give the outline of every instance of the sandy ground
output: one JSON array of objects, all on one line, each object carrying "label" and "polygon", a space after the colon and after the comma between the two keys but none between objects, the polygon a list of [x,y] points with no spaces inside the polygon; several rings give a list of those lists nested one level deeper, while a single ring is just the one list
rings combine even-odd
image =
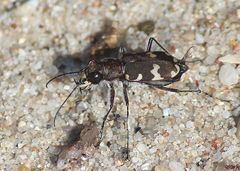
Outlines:
[{"label": "sandy ground", "polygon": [[[65,167],[69,171],[73,167],[67,157],[63,158],[64,164],[56,166],[50,159],[53,147],[62,145],[67,135],[68,130],[76,124],[87,124],[89,116],[96,122],[99,129],[103,118],[107,111],[109,103],[108,88],[104,82],[81,94],[77,90],[64,106],[56,120],[56,127],[53,126],[53,118],[58,108],[75,85],[73,80],[66,78],[51,83],[47,89],[45,83],[59,72],[65,72],[83,67],[89,56],[89,46],[97,32],[103,32],[111,27],[115,28],[114,34],[124,34],[124,46],[130,51],[144,51],[149,37],[155,37],[170,53],[178,58],[182,57],[190,46],[195,46],[188,61],[203,58],[204,62],[189,63],[189,70],[179,82],[171,87],[182,89],[194,88],[198,86],[202,90],[211,94],[214,98],[208,96],[203,93],[182,93],[178,94],[164,91],[135,83],[129,85],[128,91],[130,103],[130,157],[129,161],[122,160],[123,155],[121,150],[126,146],[126,107],[123,99],[121,82],[115,81],[116,95],[113,111],[106,124],[103,141],[85,160],[81,160],[74,166],[76,170],[154,170],[158,171],[179,170],[221,170],[240,169],[240,155],[239,88],[238,79],[240,71],[239,65],[240,51],[240,1],[234,0],[225,1],[221,0],[198,1],[190,0],[163,1],[155,0],[144,1],[136,0],[129,1],[83,0],[62,1],[58,0],[36,0],[22,1],[14,7],[13,1],[0,1],[0,116],[0,170],[18,170],[22,171],[35,170],[59,170]],[[227,56],[227,60],[222,64],[217,58]],[[141,131],[134,133],[136,126],[141,127]],[[105,27],[106,22],[112,24]],[[98,57],[98,53],[92,56]]]}]

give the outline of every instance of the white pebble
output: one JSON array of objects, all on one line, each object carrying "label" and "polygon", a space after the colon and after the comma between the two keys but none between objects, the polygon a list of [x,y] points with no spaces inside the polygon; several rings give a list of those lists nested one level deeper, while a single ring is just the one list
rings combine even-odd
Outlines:
[{"label": "white pebble", "polygon": [[141,170],[150,170],[149,165],[150,167],[150,163],[146,163],[141,166]]},{"label": "white pebble", "polygon": [[171,170],[172,171],[184,171],[184,167],[180,162],[172,161],[169,163],[169,166]]},{"label": "white pebble", "polygon": [[135,157],[132,157],[132,163],[138,163],[139,162],[139,158]]},{"label": "white pebble", "polygon": [[217,54],[219,53],[219,49],[218,49],[214,46],[210,46],[209,48],[208,46],[207,53],[208,55],[206,59],[205,58],[205,63],[210,65],[214,63],[218,55]]},{"label": "white pebble", "polygon": [[225,158],[229,157],[238,151],[238,147],[237,147],[233,145],[231,145],[226,151],[222,153],[223,158]]},{"label": "white pebble", "polygon": [[147,147],[143,144],[138,144],[137,147],[138,150],[143,153],[146,151]]},{"label": "white pebble", "polygon": [[84,111],[88,109],[88,103],[86,102],[80,102],[77,106],[77,111],[78,113],[82,113]]},{"label": "white pebble", "polygon": [[234,54],[236,55],[229,54],[228,55],[221,57],[218,59],[220,62],[234,64],[240,64],[240,54]]},{"label": "white pebble", "polygon": [[233,127],[233,128],[228,130],[228,135],[230,136],[234,136],[237,131],[237,128]]},{"label": "white pebble", "polygon": [[196,43],[201,44],[205,43],[204,42],[204,38],[201,34],[197,33],[196,32],[195,40],[196,38]]},{"label": "white pebble", "polygon": [[238,82],[239,76],[237,71],[234,67],[234,66],[230,64],[227,64],[223,65],[220,69],[219,74],[219,78],[220,82],[224,85],[231,86],[229,85],[237,84]]},{"label": "white pebble", "polygon": [[191,121],[187,121],[186,126],[186,128],[193,128],[194,127],[194,123]]},{"label": "white pebble", "polygon": [[125,166],[121,166],[119,169],[119,171],[128,171],[128,170],[127,166],[123,165]]},{"label": "white pebble", "polygon": [[168,167],[169,166],[163,165],[165,164],[162,164],[155,166],[154,171],[170,171]]},{"label": "white pebble", "polygon": [[70,86],[68,85],[66,85],[62,88],[65,90],[69,90],[70,88]]},{"label": "white pebble", "polygon": [[228,118],[229,118],[231,114],[229,113],[231,112],[225,111],[223,113],[223,118],[227,119]]},{"label": "white pebble", "polygon": [[53,76],[57,75],[58,71],[58,68],[56,66],[52,65],[46,70],[46,73],[51,76]]},{"label": "white pebble", "polygon": [[26,126],[26,122],[25,121],[21,121],[18,123],[18,127],[25,127]]},{"label": "white pebble", "polygon": [[42,68],[42,63],[43,65],[42,61],[39,61],[33,66],[35,70],[38,70]]},{"label": "white pebble", "polygon": [[158,148],[152,147],[154,148],[149,149],[149,153],[152,154],[156,153],[157,149]]},{"label": "white pebble", "polygon": [[25,38],[20,38],[18,41],[19,44],[23,44],[26,40]]},{"label": "white pebble", "polygon": [[170,115],[169,112],[170,114],[170,108],[167,108],[163,109],[163,116],[166,117]]}]

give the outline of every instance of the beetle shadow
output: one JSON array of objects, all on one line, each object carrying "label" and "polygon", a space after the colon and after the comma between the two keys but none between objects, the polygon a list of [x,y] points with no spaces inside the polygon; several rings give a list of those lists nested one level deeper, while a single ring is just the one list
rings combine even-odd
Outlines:
[{"label": "beetle shadow", "polygon": [[81,52],[77,52],[73,54],[57,54],[55,59],[52,64],[58,68],[59,73],[64,73],[81,70],[82,68],[86,67],[90,60],[94,60],[98,61],[105,58],[119,58],[119,48],[122,47],[126,48],[128,52],[141,52],[145,49],[140,48],[133,50],[128,46],[125,39],[126,37],[126,32],[130,26],[136,30],[143,31],[148,35],[153,32],[155,26],[153,21],[149,20],[144,21],[140,22],[135,25],[130,25],[127,29],[123,30],[114,26],[113,20],[105,19],[104,23],[100,31],[90,36],[90,42]]},{"label": "beetle shadow", "polygon": [[50,146],[48,150],[50,160],[52,164],[60,170],[70,168],[74,168],[78,167],[86,160],[90,159],[94,154],[97,150],[96,146],[99,140],[98,139],[99,130],[98,129],[95,121],[90,119],[84,124],[76,125],[72,127],[65,128],[68,129],[66,138],[62,142],[63,145],[54,146]]},{"label": "beetle shadow", "polygon": [[119,53],[119,47],[125,45],[125,32],[119,29],[115,28],[110,20],[106,20],[101,30],[90,37],[91,41],[90,41],[89,45],[86,46],[85,49],[80,52],[77,52],[73,54],[57,54],[55,59],[52,64],[57,67],[58,71],[58,73],[64,73],[81,70],[82,68],[86,67],[90,60],[94,60],[98,61],[104,58],[117,58]]}]

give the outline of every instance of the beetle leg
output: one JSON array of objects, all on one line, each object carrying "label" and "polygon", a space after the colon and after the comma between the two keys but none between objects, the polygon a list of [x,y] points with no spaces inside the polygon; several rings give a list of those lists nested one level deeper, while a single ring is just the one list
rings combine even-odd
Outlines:
[{"label": "beetle leg", "polygon": [[119,50],[120,55],[121,54],[125,54],[126,53],[126,49],[124,47],[120,47]]},{"label": "beetle leg", "polygon": [[77,84],[69,94],[67,97],[60,106],[57,111],[54,117],[54,121],[53,122],[55,128],[55,123],[57,116],[59,113],[59,112],[66,102],[77,88],[78,88],[79,84]]},{"label": "beetle leg", "polygon": [[153,87],[154,87],[167,91],[179,93],[180,92],[194,92],[201,93],[201,90],[199,89],[195,89],[183,90],[172,88],[162,86],[158,86],[154,85]]},{"label": "beetle leg", "polygon": [[155,38],[151,37],[150,37],[148,42],[147,49],[146,51],[149,52],[151,51],[152,44],[153,40],[157,45],[163,49],[163,51],[170,55],[170,53],[158,42]]},{"label": "beetle leg", "polygon": [[102,141],[103,131],[105,123],[110,112],[113,106],[115,94],[115,91],[112,83],[110,83],[110,107],[107,113],[104,117],[103,120],[101,127],[100,134],[100,142],[99,143]]},{"label": "beetle leg", "polygon": [[129,101],[127,91],[127,86],[128,86],[126,82],[123,81],[123,89],[124,99],[126,104],[127,110],[127,154],[126,161],[129,157],[129,119],[128,121],[129,117]]},{"label": "beetle leg", "polygon": [[121,59],[122,59],[123,55],[126,53],[126,49],[124,47],[120,47],[119,49],[118,58]]}]

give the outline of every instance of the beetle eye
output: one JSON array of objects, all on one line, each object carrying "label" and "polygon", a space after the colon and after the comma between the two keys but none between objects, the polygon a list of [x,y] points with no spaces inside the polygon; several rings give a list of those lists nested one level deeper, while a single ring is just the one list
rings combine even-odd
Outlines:
[{"label": "beetle eye", "polygon": [[186,72],[188,70],[188,66],[184,64],[181,64],[180,68],[181,68],[182,73]]},{"label": "beetle eye", "polygon": [[102,74],[96,71],[94,72],[92,72],[88,74],[88,81],[89,81],[93,84],[97,84],[101,81],[103,77]]}]

